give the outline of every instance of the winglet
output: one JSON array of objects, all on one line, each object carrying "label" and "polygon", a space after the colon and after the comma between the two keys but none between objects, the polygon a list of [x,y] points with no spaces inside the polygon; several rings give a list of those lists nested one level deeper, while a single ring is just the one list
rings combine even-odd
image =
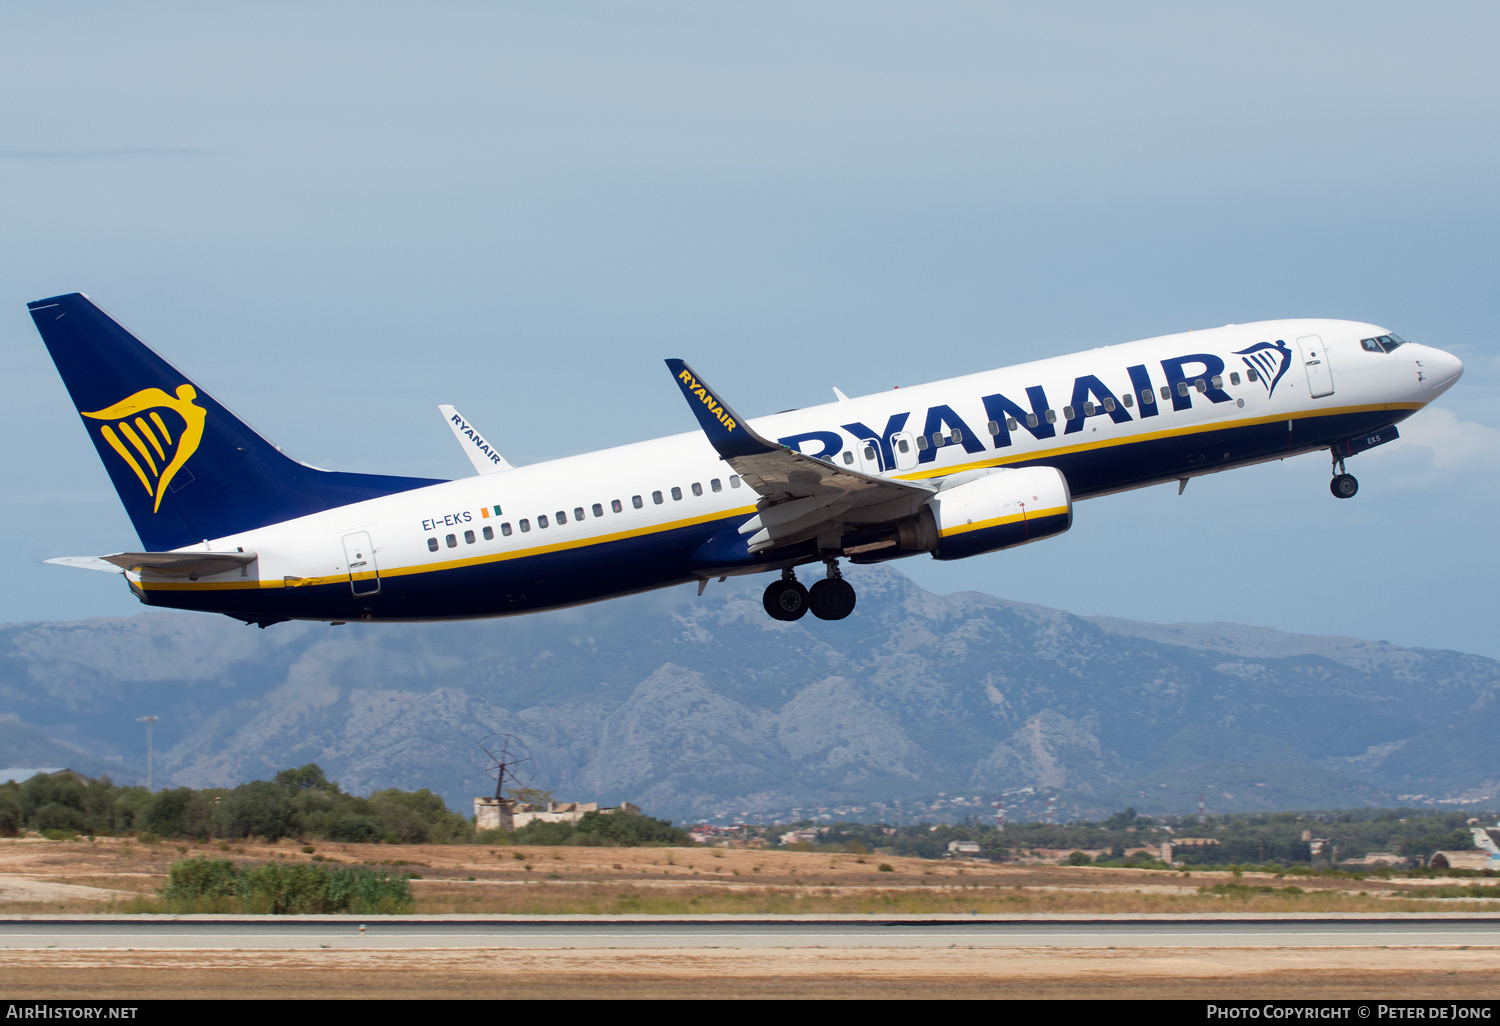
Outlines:
[{"label": "winglet", "polygon": [[709,440],[721,458],[755,455],[775,451],[781,447],[757,434],[703,382],[685,362],[679,359],[666,359],[667,364]]},{"label": "winglet", "polygon": [[513,465],[496,449],[451,405],[439,405],[440,413],[463,448],[465,453],[479,474],[491,474],[514,469]]}]

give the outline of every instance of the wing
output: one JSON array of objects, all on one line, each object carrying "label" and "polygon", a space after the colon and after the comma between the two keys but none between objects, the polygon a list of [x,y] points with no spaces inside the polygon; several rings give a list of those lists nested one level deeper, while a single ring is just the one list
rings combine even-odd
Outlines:
[{"label": "wing", "polygon": [[931,485],[892,480],[865,474],[799,453],[762,437],[731,409],[684,361],[668,358],[667,364],[714,449],[761,498],[757,505],[759,512],[740,528],[740,533],[752,535],[748,546],[753,553],[817,536],[840,526],[885,524],[914,514],[936,491]]}]

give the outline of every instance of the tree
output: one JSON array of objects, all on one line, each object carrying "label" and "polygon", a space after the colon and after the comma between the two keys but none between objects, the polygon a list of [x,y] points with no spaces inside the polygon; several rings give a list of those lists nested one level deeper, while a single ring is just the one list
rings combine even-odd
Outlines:
[{"label": "tree", "polygon": [[238,838],[260,836],[270,839],[293,835],[301,831],[286,789],[268,781],[254,781],[235,788],[221,800],[216,817],[216,832],[221,836]]},{"label": "tree", "polygon": [[281,770],[277,773],[274,781],[277,785],[292,791],[314,789],[338,793],[339,789],[337,783],[328,781],[323,770],[316,763],[310,763],[298,768]]}]

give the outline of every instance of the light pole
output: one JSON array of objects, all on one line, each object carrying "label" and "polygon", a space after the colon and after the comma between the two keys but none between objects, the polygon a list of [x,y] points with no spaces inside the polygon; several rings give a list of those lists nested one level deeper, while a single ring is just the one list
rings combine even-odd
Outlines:
[{"label": "light pole", "polygon": [[147,726],[148,754],[148,792],[154,793],[152,770],[153,755],[152,738],[152,726],[159,718],[154,715],[137,718],[137,722],[144,722]]}]

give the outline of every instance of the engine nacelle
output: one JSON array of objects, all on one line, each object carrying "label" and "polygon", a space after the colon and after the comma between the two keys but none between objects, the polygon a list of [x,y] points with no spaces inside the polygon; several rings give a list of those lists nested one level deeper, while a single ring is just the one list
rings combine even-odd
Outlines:
[{"label": "engine nacelle", "polygon": [[1051,467],[1004,469],[940,491],[929,503],[937,533],[933,557],[942,560],[957,559],[1025,544],[1065,532],[1071,526],[1072,510],[1071,494],[1063,474]]}]

